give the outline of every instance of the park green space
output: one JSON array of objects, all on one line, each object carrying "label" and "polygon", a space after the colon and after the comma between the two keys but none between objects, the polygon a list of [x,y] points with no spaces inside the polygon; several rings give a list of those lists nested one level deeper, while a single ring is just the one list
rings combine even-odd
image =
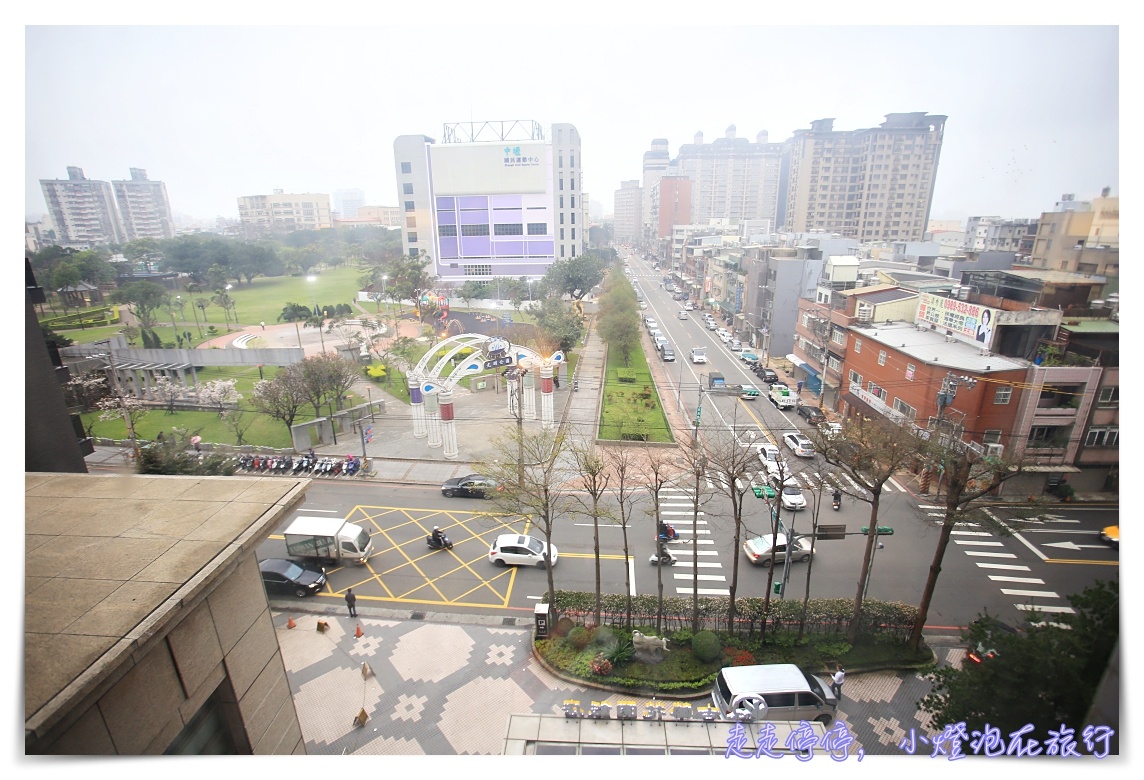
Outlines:
[{"label": "park green space", "polygon": [[628,366],[624,364],[619,350],[609,350],[605,372],[599,434],[601,439],[616,440],[642,440],[668,443],[674,440],[650,371],[643,349],[632,349]]}]

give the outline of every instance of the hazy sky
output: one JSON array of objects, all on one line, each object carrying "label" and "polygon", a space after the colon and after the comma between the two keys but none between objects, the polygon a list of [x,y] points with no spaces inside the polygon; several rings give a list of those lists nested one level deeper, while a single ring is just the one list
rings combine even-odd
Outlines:
[{"label": "hazy sky", "polygon": [[686,24],[673,12],[662,26],[618,21],[558,29],[546,14],[494,11],[472,25],[432,26],[401,21],[352,24],[354,15],[326,16],[333,26],[28,26],[26,30],[26,214],[33,218],[46,212],[39,178],[66,178],[67,165],[81,166],[89,179],[127,179],[133,166],[166,183],[173,211],[194,217],[237,216],[236,197],[272,192],[326,192],[358,187],[374,205],[397,205],[392,145],[398,134],[423,134],[441,141],[444,123],[512,119],[574,123],[582,137],[583,188],[611,214],[614,192],[623,180],[641,179],[642,156],[653,138],[668,138],[672,156],[699,131],[709,143],[735,124],[738,136],[752,139],[763,129],[777,142],[816,119],[832,117],[837,131],[876,127],[887,113],[921,111],[948,116],[931,218],[964,220],[969,214],[1035,218],[1067,192],[1086,200],[1108,185],[1119,195],[1118,27],[788,26]]}]

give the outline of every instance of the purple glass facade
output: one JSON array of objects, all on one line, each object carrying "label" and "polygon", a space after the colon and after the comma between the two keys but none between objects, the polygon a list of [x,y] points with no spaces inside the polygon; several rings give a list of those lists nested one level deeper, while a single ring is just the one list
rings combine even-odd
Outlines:
[{"label": "purple glass facade", "polygon": [[[467,276],[466,267],[491,267],[491,276],[542,276],[554,260],[555,244],[551,208],[545,204],[546,198],[535,194],[499,194],[484,196],[439,196],[435,198],[435,223],[438,227],[438,275],[445,278]],[[497,235],[497,225],[511,226],[512,235]],[[529,234],[529,225],[544,225],[544,234]],[[484,226],[484,235],[464,235],[473,231],[473,226]],[[442,226],[456,235],[442,235]]]}]

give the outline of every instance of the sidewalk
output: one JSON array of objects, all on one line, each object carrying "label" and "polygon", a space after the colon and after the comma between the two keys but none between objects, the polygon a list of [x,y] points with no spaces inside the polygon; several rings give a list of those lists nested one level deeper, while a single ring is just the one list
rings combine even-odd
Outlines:
[{"label": "sidewalk", "polygon": [[[594,702],[636,701],[640,715],[653,700],[588,688],[557,678],[542,667],[531,654],[532,619],[428,614],[414,620],[409,612],[360,607],[357,619],[346,616],[345,609],[274,600],[271,611],[308,754],[465,755],[501,755],[510,715],[545,714],[563,717],[563,701],[579,700],[586,713]],[[869,755],[902,755],[897,746],[913,727],[927,736],[933,732],[928,716],[918,711],[917,703],[931,688],[916,672],[848,672],[838,717],[846,721],[856,743]],[[930,638],[940,663],[959,663],[965,654],[955,638]],[[361,728],[352,720],[363,708],[369,717]],[[619,730],[619,722],[599,723],[601,729]],[[325,633],[315,630],[320,618],[330,625]],[[670,707],[674,699],[654,701]],[[363,665],[368,665],[369,675],[363,678]],[[364,636],[354,636],[359,624]],[[292,617],[296,628],[286,627]]]}]

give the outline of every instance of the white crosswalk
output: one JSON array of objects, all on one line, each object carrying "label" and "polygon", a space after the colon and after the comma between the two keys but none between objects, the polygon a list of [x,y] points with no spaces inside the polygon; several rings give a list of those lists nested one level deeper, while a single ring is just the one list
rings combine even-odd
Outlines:
[{"label": "white crosswalk", "polygon": [[[671,570],[671,582],[675,584],[676,595],[692,595],[696,581],[713,585],[728,582],[719,550],[713,549],[715,542],[704,511],[695,512],[694,501],[695,491],[680,487],[669,487],[660,491],[659,514],[666,521],[671,523],[680,536],[680,541],[668,546],[678,563]],[[699,587],[696,592],[700,595],[730,595],[729,587]],[[709,489],[714,490],[715,486],[708,480]],[[703,571],[696,577],[695,568]]]}]

